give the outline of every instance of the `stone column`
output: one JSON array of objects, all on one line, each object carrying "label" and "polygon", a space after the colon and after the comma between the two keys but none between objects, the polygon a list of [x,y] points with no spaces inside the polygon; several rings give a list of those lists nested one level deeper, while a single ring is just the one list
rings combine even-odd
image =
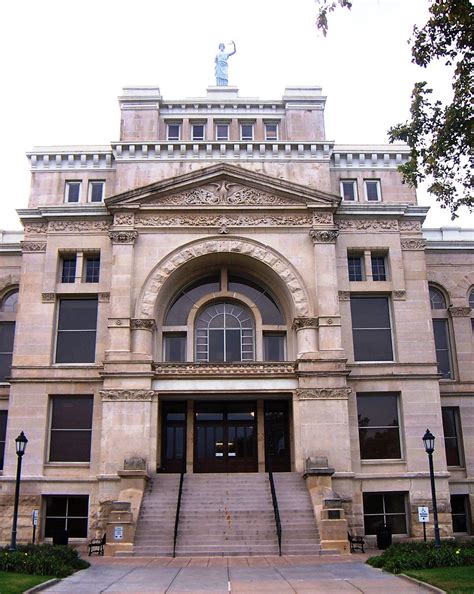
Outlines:
[{"label": "stone column", "polygon": [[114,359],[124,355],[128,356],[131,347],[130,339],[131,292],[133,269],[133,253],[134,243],[137,237],[137,232],[132,230],[113,230],[108,233],[113,244],[112,253],[112,263],[109,329],[109,343],[108,347],[109,355],[113,352]]},{"label": "stone column", "polygon": [[337,229],[317,229],[313,228],[310,232],[314,247],[315,278],[319,333],[319,353],[321,358],[327,358],[340,357],[342,350],[341,323],[339,306],[335,244],[338,234]]},{"label": "stone column", "polygon": [[318,319],[313,317],[298,317],[293,319],[293,327],[296,331],[297,339],[297,359],[316,359],[318,356],[318,349],[317,345],[318,339],[317,335],[318,323]]},{"label": "stone column", "polygon": [[153,338],[156,325],[155,321],[151,319],[131,319],[130,326],[132,334],[132,352],[148,359],[153,359]]}]

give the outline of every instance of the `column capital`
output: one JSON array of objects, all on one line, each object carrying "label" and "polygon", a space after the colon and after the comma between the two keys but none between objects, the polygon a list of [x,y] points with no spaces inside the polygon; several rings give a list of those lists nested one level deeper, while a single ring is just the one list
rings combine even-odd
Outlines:
[{"label": "column capital", "polygon": [[113,231],[109,231],[109,236],[113,244],[133,244],[139,234],[135,231],[129,231],[121,230],[119,231],[115,230]]},{"label": "column capital", "polygon": [[134,330],[134,329],[145,330],[153,331],[156,327],[156,325],[155,320],[151,319],[131,319],[131,329]]},{"label": "column capital", "polygon": [[296,330],[307,329],[317,329],[319,324],[318,322],[318,318],[314,317],[296,317],[293,321],[292,327]]},{"label": "column capital", "polygon": [[338,229],[314,229],[314,228],[309,231],[309,234],[312,239],[314,244],[321,243],[325,244],[330,243],[335,243],[339,233]]}]

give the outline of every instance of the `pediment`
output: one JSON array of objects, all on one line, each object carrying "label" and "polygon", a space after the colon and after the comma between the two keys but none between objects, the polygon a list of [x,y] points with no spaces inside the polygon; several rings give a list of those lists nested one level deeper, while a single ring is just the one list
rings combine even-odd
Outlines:
[{"label": "pediment", "polygon": [[158,208],[173,208],[214,207],[218,208],[263,207],[299,207],[311,205],[325,207],[336,207],[340,200],[338,196],[313,189],[239,167],[225,164],[210,167],[141,187],[106,199],[106,204],[114,210],[121,207]]}]

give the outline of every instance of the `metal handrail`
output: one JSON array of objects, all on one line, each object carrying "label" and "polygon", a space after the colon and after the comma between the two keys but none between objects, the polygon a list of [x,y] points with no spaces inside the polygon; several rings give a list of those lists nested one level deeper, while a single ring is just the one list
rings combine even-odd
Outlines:
[{"label": "metal handrail", "polygon": [[180,513],[182,494],[183,488],[184,476],[185,472],[183,470],[180,474],[180,479],[179,486],[177,503],[175,519],[174,535],[173,550],[173,557],[177,556],[176,555],[176,547],[178,531]]},{"label": "metal handrail", "polygon": [[281,523],[278,504],[274,482],[272,469],[271,468],[271,463],[269,457],[267,458],[268,462],[268,473],[270,485],[275,520],[276,530],[278,540],[279,550],[279,557],[283,553],[281,552],[282,532]]}]

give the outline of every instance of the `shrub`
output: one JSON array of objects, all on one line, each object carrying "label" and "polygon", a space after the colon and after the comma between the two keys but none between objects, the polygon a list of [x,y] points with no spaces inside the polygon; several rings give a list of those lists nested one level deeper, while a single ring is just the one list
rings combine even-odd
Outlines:
[{"label": "shrub", "polygon": [[29,574],[42,575],[53,575],[60,578],[68,576],[78,570],[89,567],[89,563],[79,558],[77,551],[67,546],[56,546],[44,544],[42,545],[32,545],[18,546],[17,551],[11,552],[7,548],[0,550],[0,570],[4,571]]},{"label": "shrub", "polygon": [[417,569],[441,567],[453,567],[474,564],[474,541],[460,543],[455,541],[444,541],[439,548],[436,549],[433,542],[411,542],[397,543],[390,546],[382,555],[369,558],[367,561],[371,566],[381,568],[393,573],[398,573],[410,569]]}]

